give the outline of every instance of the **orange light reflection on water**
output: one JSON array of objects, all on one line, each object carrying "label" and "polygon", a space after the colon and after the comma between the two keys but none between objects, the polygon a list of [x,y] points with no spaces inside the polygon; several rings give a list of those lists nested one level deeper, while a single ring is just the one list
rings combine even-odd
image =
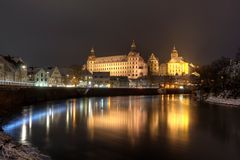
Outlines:
[{"label": "orange light reflection on water", "polygon": [[177,96],[176,99],[172,99],[172,100],[169,106],[168,105],[167,117],[168,135],[172,143],[173,142],[177,141],[180,142],[187,143],[189,138],[189,126],[190,122],[189,109],[189,98],[184,98],[181,94],[178,98]]},{"label": "orange light reflection on water", "polygon": [[93,98],[85,98],[78,100],[74,99],[66,101],[65,106],[57,107],[52,105],[41,112],[34,115],[33,110],[25,111],[24,115],[25,118],[21,121],[16,121],[15,124],[10,125],[9,128],[13,128],[16,126],[21,125],[21,141],[24,142],[27,136],[31,134],[33,120],[40,124],[46,125],[46,135],[48,138],[52,125],[60,125],[61,119],[64,117],[66,133],[76,132],[77,128],[81,122],[87,124],[87,133],[90,139],[93,140],[104,137],[110,140],[113,138],[122,138],[128,140],[133,145],[137,144],[141,137],[146,133],[150,135],[151,140],[156,141],[158,140],[159,136],[167,136],[170,144],[179,143],[187,144],[189,140],[189,127],[191,122],[190,113],[190,98],[182,95],[159,95],[159,97],[143,97],[139,96],[119,97]]}]

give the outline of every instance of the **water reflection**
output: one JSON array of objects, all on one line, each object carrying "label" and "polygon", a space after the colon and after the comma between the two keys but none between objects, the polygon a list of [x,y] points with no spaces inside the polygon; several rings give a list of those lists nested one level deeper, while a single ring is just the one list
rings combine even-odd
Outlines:
[{"label": "water reflection", "polygon": [[[217,133],[213,128],[219,128],[230,135],[235,135],[235,139],[240,140],[240,135],[235,134],[240,131],[237,123],[228,123],[232,125],[224,125],[232,128],[227,129],[218,124],[213,123],[217,117],[223,118],[221,110],[217,112],[210,109],[211,115],[219,112],[214,120],[212,116],[206,116],[205,108],[195,107],[196,103],[191,101],[190,97],[186,95],[167,95],[165,96],[142,96],[91,98],[71,99],[63,102],[53,103],[49,103],[44,105],[32,106],[26,107],[18,117],[3,127],[5,131],[13,136],[22,143],[26,144],[30,143],[45,149],[47,148],[49,152],[55,148],[62,149],[63,152],[67,152],[63,146],[68,146],[76,151],[81,150],[77,145],[83,146],[86,144],[96,143],[109,144],[114,147],[117,144],[123,143],[124,147],[128,144],[133,147],[139,146],[143,143],[150,143],[158,144],[163,141],[166,145],[171,147],[180,146],[186,150],[190,150],[195,147],[190,147],[193,143],[199,139],[214,139],[214,143],[220,144],[219,140],[215,140],[215,136],[209,138],[210,133]],[[201,130],[193,135],[202,134],[197,138],[193,138],[192,131]],[[205,127],[210,125],[209,122],[212,122],[211,128]],[[196,142],[197,146],[201,142]]]},{"label": "water reflection", "polygon": [[188,106],[180,106],[178,107],[174,106],[170,106],[168,109],[167,119],[167,123],[169,132],[169,137],[173,140],[178,139],[183,141],[187,141],[188,139],[189,121],[189,110]]},{"label": "water reflection", "polygon": [[47,107],[46,108],[45,110],[35,111],[31,108],[29,110],[25,109],[24,110],[22,114],[24,114],[23,115],[16,119],[12,121],[8,124],[3,127],[6,132],[12,134],[10,133],[14,133],[19,128],[21,128],[20,138],[20,142],[24,144],[26,144],[28,143],[27,138],[31,137],[32,131],[32,125],[38,123],[46,126],[46,135],[48,135],[51,127],[50,120],[50,116],[52,116],[51,122],[52,121],[54,120],[53,115],[54,115],[57,117],[56,115],[58,115],[65,111],[65,107],[56,107],[56,109],[53,105],[51,109]]},{"label": "water reflection", "polygon": [[23,116],[11,122],[3,128],[10,133],[21,127],[21,137],[20,141],[23,143],[27,143],[26,139],[30,139],[32,132],[32,125],[37,124],[41,127],[45,126],[45,133],[46,139],[49,139],[49,134],[52,130],[52,125],[63,125],[61,121],[65,121],[65,133],[74,132],[79,122],[83,119],[86,121],[87,128],[89,136],[93,141],[96,136],[103,136],[110,132],[120,136],[125,133],[132,144],[137,143],[138,140],[142,133],[149,132],[153,140],[156,140],[160,133],[160,129],[166,126],[168,130],[168,136],[173,141],[181,140],[186,142],[188,139],[188,132],[190,120],[189,113],[189,98],[184,98],[183,95],[176,97],[173,95],[169,95],[165,97],[162,95],[160,99],[149,98],[149,102],[140,97],[125,97],[120,99],[108,97],[106,98],[91,98],[67,100],[64,106],[64,103],[55,105],[51,104],[47,105],[46,109],[40,110],[33,110],[33,108],[23,110]]},{"label": "water reflection", "polygon": [[131,140],[131,142],[135,142],[135,138],[139,137],[140,134],[146,124],[147,116],[146,111],[141,109],[141,106],[136,105],[135,107],[130,107],[129,109],[125,108],[121,108],[117,103],[112,103],[118,107],[112,107],[110,110],[110,106],[107,106],[108,110],[102,109],[100,113],[98,112],[94,113],[93,115],[89,115],[88,119],[87,124],[89,131],[93,134],[95,130],[99,130],[100,129],[105,131],[101,133],[108,132],[114,132],[114,134],[121,134],[125,131]]}]

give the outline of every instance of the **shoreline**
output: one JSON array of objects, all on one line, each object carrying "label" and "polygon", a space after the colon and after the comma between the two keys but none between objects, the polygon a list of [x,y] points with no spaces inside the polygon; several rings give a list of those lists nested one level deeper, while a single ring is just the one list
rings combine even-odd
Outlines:
[{"label": "shoreline", "polygon": [[208,96],[206,100],[205,98],[205,102],[210,103],[222,105],[226,105],[234,107],[239,107],[240,105],[240,99],[225,98],[212,96]]},{"label": "shoreline", "polygon": [[15,141],[13,137],[10,136],[3,131],[0,131],[0,151],[1,149],[0,155],[0,159],[8,160],[20,159],[39,160],[48,160],[52,159],[48,156],[43,154],[36,148],[29,145],[24,145],[19,143]]}]

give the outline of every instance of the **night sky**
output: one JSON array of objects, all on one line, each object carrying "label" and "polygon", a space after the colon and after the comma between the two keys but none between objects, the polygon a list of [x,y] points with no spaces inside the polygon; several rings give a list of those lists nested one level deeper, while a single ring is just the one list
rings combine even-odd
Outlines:
[{"label": "night sky", "polygon": [[101,56],[106,55],[123,54],[127,54],[130,48],[131,40],[135,40],[141,54],[146,59],[152,51],[157,54],[161,62],[165,62],[169,59],[171,50],[174,43],[182,56],[189,61],[199,65],[206,64],[222,56],[227,56],[232,57],[237,51],[240,46],[240,0],[131,0],[0,0],[0,50],[1,54],[8,54],[21,57],[30,65],[39,66],[52,65],[65,66],[73,64],[83,64],[91,47],[94,46],[97,55]]}]

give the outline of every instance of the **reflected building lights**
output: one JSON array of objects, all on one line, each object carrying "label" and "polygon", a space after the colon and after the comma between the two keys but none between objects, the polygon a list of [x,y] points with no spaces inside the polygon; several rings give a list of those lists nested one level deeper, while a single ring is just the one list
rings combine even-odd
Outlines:
[{"label": "reflected building lights", "polygon": [[[51,112],[51,117],[53,123],[54,118],[54,114],[55,113]],[[51,109],[52,110],[53,110],[54,106],[52,104]]]},{"label": "reflected building lights", "polygon": [[79,114],[80,112],[80,117],[82,117],[83,109],[83,101],[81,99],[79,106],[80,104],[80,106],[79,112],[80,110]]},{"label": "reflected building lights", "polygon": [[183,99],[183,95],[181,95],[183,94],[179,95],[179,99],[182,103]]},{"label": "reflected building lights", "polygon": [[173,103],[171,104],[173,105],[169,106],[167,116],[167,123],[169,134],[170,139],[174,141],[179,141],[186,142],[188,141],[189,123],[189,106],[188,106],[181,104]]},{"label": "reflected building lights", "polygon": [[[93,132],[98,130],[99,129],[104,130],[104,132],[114,132],[114,134],[119,134],[126,131],[132,143],[135,143],[135,139],[139,137],[140,133],[143,129],[146,123],[147,117],[146,112],[140,109],[142,108],[136,104],[141,104],[137,102],[133,109],[131,113],[126,107],[126,109],[119,107],[112,108],[104,113],[102,109],[101,112],[103,114],[94,114],[93,116],[89,116],[88,119],[87,123],[89,132],[89,134],[90,132],[92,139],[94,134]],[[117,104],[110,103],[114,106],[117,106]],[[101,103],[102,105],[102,101],[101,99]]]},{"label": "reflected building lights", "polygon": [[[49,118],[48,110],[46,110],[46,109],[42,111],[32,112],[31,109],[29,110],[24,112],[24,116],[21,118],[17,118],[17,119],[10,122],[7,125],[3,126],[4,131],[8,132],[6,133],[11,133],[18,128],[21,127],[20,135],[20,139],[21,143],[26,144],[27,142],[27,136],[32,134],[31,132],[33,123],[37,122],[41,124],[43,122],[38,120],[40,120]],[[53,114],[57,114],[65,111],[66,110],[65,106],[61,106],[63,107],[60,107],[51,111]],[[29,126],[29,130],[28,131],[27,126]],[[26,113],[29,112],[28,114]],[[26,116],[27,115],[29,116]],[[47,126],[47,123],[46,124]]]},{"label": "reflected building lights", "polygon": [[50,115],[51,109],[48,108],[47,110],[46,123],[46,135],[48,136],[49,135],[50,121]]},{"label": "reflected building lights", "polygon": [[108,97],[107,100],[108,104],[107,102],[108,109],[111,109],[111,97]]},{"label": "reflected building lights", "polygon": [[155,139],[156,139],[159,133],[159,116],[157,111],[155,114],[154,112],[151,118],[150,125],[150,133],[152,138]]},{"label": "reflected building lights", "polygon": [[21,130],[21,143],[25,144],[26,143],[27,131],[26,122],[24,118],[23,120]]},{"label": "reflected building lights", "polygon": [[31,136],[32,132],[32,108],[30,108],[29,115],[29,136]]},{"label": "reflected building lights", "polygon": [[[127,138],[132,145],[137,144],[144,133],[149,133],[151,140],[157,140],[160,134],[165,133],[168,135],[170,143],[187,143],[189,137],[190,113],[189,109],[190,102],[189,97],[182,95],[164,95],[159,95],[159,99],[155,97],[149,100],[149,98],[136,97],[132,96],[126,97],[118,97],[110,98],[112,97],[100,98],[86,98],[78,100],[75,99],[66,101],[65,105],[60,106],[56,105],[52,105],[45,110],[37,111],[31,109],[24,111],[24,117],[13,121],[2,128],[9,133],[17,128],[21,128],[20,139],[24,144],[27,138],[32,135],[31,131],[35,122],[47,129],[42,132],[48,136],[52,131],[53,125],[60,125],[62,119],[64,118],[63,124],[65,123],[64,129],[67,133],[72,132],[76,132],[80,123],[87,123],[87,133],[91,140],[94,140],[98,138],[105,138],[109,139],[127,135]],[[108,137],[111,134],[116,136]]]},{"label": "reflected building lights", "polygon": [[72,103],[72,115],[73,113],[72,118],[72,124],[74,130],[76,127],[76,99],[74,99]]},{"label": "reflected building lights", "polygon": [[67,100],[67,102],[66,105],[67,103],[66,110],[66,132],[70,131],[69,130],[69,104]]}]

